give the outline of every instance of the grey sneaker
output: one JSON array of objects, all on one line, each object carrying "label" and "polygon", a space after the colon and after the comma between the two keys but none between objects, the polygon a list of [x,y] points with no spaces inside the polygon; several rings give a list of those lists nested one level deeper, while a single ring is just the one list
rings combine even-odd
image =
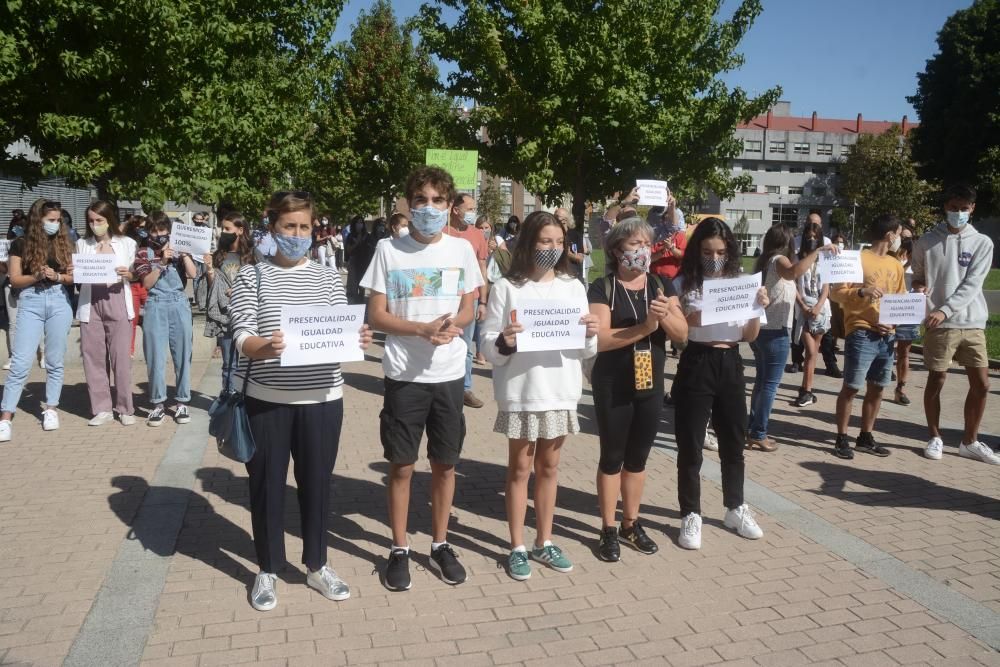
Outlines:
[{"label": "grey sneaker", "polygon": [[269,611],[274,609],[277,604],[277,599],[275,585],[277,578],[275,574],[263,572],[259,572],[256,578],[251,594],[251,604],[253,608],[259,611]]},{"label": "grey sneaker", "polygon": [[315,589],[327,598],[336,601],[340,601],[348,599],[351,594],[349,585],[340,578],[332,568],[325,565],[315,572],[308,572],[306,580],[307,585]]},{"label": "grey sneaker", "polygon": [[520,581],[524,581],[530,578],[532,573],[532,569],[528,559],[528,551],[512,550],[508,558],[508,568],[510,576],[514,579]]}]

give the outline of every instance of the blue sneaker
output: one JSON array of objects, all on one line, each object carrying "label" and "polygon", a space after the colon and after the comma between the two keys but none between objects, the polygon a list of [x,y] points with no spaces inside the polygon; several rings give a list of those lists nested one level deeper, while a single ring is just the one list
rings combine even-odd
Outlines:
[{"label": "blue sneaker", "polygon": [[571,561],[567,558],[559,548],[547,541],[542,547],[532,549],[531,553],[531,557],[535,560],[545,564],[559,572],[570,572],[574,569]]}]

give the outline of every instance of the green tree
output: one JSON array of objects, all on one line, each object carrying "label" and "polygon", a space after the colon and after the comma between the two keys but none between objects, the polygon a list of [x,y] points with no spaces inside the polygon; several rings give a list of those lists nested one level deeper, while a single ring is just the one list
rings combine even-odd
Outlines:
[{"label": "green tree", "polygon": [[483,184],[480,190],[477,202],[477,210],[480,215],[486,215],[495,229],[499,229],[506,220],[501,220],[504,202],[504,199],[494,179],[484,175]]},{"label": "green tree", "polygon": [[933,214],[928,204],[933,191],[927,182],[919,178],[907,139],[902,136],[899,126],[894,126],[880,135],[861,135],[841,167],[838,185],[838,193],[844,201],[851,203],[856,202],[858,207],[856,224],[860,234],[872,218],[882,213],[892,213],[903,218],[912,217],[917,221],[919,227],[925,227],[933,221]]},{"label": "green tree", "polygon": [[968,9],[960,10],[948,18],[937,37],[939,51],[927,62],[925,71],[918,74],[917,94],[907,98],[919,114],[920,124],[913,132],[914,155],[921,164],[921,173],[928,179],[945,183],[964,182],[977,186],[979,190],[977,214],[1000,213],[1000,38],[1000,0],[975,0]]},{"label": "green tree", "polygon": [[[422,6],[418,22],[424,43],[441,59],[455,63],[458,70],[449,76],[447,90],[452,96],[477,102],[466,123],[465,143],[478,147],[484,169],[517,179],[552,205],[571,193],[575,219],[582,221],[587,200],[600,200],[616,191],[628,192],[637,177],[669,177],[672,184],[705,183],[725,198],[747,180],[733,177],[725,167],[741,150],[732,128],[771,107],[780,91],[775,88],[754,99],[738,88],[730,90],[717,76],[743,64],[736,47],[762,9],[759,0],[742,0],[729,20],[717,20],[718,0],[610,0],[582,5],[574,0],[437,0]],[[445,22],[441,11],[446,7],[459,11],[456,23]],[[490,143],[479,145],[476,131],[485,126]]]},{"label": "green tree", "polygon": [[414,165],[423,163],[426,148],[446,147],[445,128],[455,123],[456,114],[448,97],[442,93],[437,70],[428,54],[414,45],[410,30],[399,24],[388,0],[379,0],[369,11],[361,13],[352,30],[350,41],[336,47],[342,64],[323,98],[323,106],[313,146],[316,151],[316,159],[307,178],[319,198],[337,215],[377,210],[379,200],[386,201],[401,193],[405,178]]},{"label": "green tree", "polygon": [[741,215],[739,219],[733,226],[733,232],[737,240],[742,242],[748,239],[749,231],[749,223],[746,215]]},{"label": "green tree", "polygon": [[850,215],[844,208],[835,208],[830,215],[830,229],[832,233],[834,229],[846,237],[850,234]]},{"label": "green tree", "polygon": [[318,75],[329,69],[332,52],[329,43],[343,0],[145,0],[139,3],[116,0],[11,0],[0,5],[0,99],[0,142],[25,139],[41,156],[41,164],[5,153],[0,168],[32,182],[44,175],[63,176],[78,184],[95,184],[103,196],[137,198],[157,207],[166,199],[214,202],[225,200],[254,210],[268,190],[285,186],[305,160]]}]

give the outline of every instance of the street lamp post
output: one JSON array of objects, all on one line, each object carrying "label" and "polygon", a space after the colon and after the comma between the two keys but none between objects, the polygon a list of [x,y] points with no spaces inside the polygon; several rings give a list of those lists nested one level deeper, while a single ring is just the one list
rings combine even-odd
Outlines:
[{"label": "street lamp post", "polygon": [[855,237],[856,219],[856,215],[857,203],[855,200],[853,203],[852,220],[851,218],[852,227],[851,242],[853,247],[855,244]]}]

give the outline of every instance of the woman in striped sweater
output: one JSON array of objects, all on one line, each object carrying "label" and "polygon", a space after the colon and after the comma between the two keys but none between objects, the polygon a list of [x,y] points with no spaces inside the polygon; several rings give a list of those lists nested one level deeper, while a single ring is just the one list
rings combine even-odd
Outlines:
[{"label": "woman in striped sweater", "polygon": [[[275,590],[276,572],[285,565],[283,517],[286,479],[290,455],[295,461],[294,471],[300,506],[304,564],[308,570],[306,583],[331,600],[344,600],[350,596],[350,588],[327,564],[327,519],[329,512],[329,484],[338,449],[343,416],[342,394],[343,380],[338,363],[281,367],[280,356],[285,348],[284,335],[279,329],[282,306],[347,305],[347,299],[337,271],[310,261],[306,256],[312,244],[313,199],[305,192],[279,192],[270,199],[267,215],[278,252],[259,264],[241,268],[233,285],[230,314],[233,339],[243,357],[237,374],[241,381],[246,374],[249,360],[253,360],[246,395],[246,406],[257,449],[253,458],[247,463],[254,540],[260,570],[251,593],[251,605],[260,612],[272,609],[278,604]],[[366,324],[359,331],[360,346],[367,349],[373,336]]]}]

